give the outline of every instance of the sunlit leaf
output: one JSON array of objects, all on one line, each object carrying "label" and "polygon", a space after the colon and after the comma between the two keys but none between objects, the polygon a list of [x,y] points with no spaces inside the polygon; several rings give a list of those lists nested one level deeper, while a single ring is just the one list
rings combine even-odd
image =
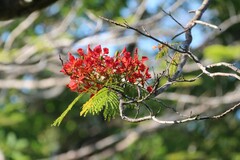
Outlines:
[{"label": "sunlit leaf", "polygon": [[176,73],[178,66],[179,63],[181,58],[181,54],[179,52],[175,52],[171,60],[169,68],[169,76],[171,77]]},{"label": "sunlit leaf", "polygon": [[159,51],[156,56],[156,59],[160,59],[166,55],[167,55],[169,48],[166,46],[161,44],[160,43],[157,47]]}]

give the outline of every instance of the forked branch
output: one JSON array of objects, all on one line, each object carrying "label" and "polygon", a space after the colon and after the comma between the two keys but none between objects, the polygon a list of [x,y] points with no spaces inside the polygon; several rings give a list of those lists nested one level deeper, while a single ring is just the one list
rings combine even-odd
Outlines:
[{"label": "forked branch", "polygon": [[[200,24],[217,29],[221,29],[216,26],[209,23],[204,22],[200,20],[204,12],[205,12],[209,5],[210,0],[203,0],[202,4],[198,9],[194,11],[194,17],[189,21],[185,27],[179,22],[169,13],[163,10],[162,11],[169,16],[179,25],[185,30],[175,36],[175,37],[181,34],[185,33],[185,40],[182,45],[178,47],[174,46],[167,42],[158,39],[152,36],[143,26],[141,30],[129,25],[126,21],[122,23],[117,22],[104,17],[99,17],[108,22],[124,28],[132,30],[144,36],[153,40],[162,45],[167,47],[172,50],[176,52],[181,53],[181,59],[178,65],[176,72],[170,77],[166,83],[160,86],[158,84],[159,80],[158,78],[155,82],[156,85],[153,92],[149,93],[148,95],[137,100],[133,99],[128,99],[119,93],[120,102],[119,107],[120,115],[122,119],[131,122],[140,122],[148,120],[152,120],[158,123],[163,124],[174,124],[183,123],[191,121],[209,119],[217,119],[222,117],[239,107],[240,103],[237,104],[232,107],[224,112],[217,115],[211,116],[204,116],[198,115],[186,117],[181,119],[167,121],[163,120],[159,120],[149,109],[149,115],[138,118],[132,118],[124,114],[124,106],[128,104],[135,103],[142,103],[146,100],[152,95],[155,97],[162,93],[166,90],[173,84],[177,82],[189,82],[194,81],[200,77],[204,74],[208,75],[210,77],[222,76],[223,77],[233,77],[240,80],[240,70],[235,66],[231,64],[223,62],[209,65],[205,66],[201,63],[197,56],[194,55],[190,50],[190,46],[193,38],[192,35],[192,29],[196,24]],[[188,58],[194,61],[202,72],[197,77],[190,80],[179,80],[179,78],[182,74],[183,70]],[[215,72],[211,72],[207,70],[214,67],[218,67],[223,66],[232,70],[235,73]],[[138,109],[137,114],[138,116],[139,111]]]}]

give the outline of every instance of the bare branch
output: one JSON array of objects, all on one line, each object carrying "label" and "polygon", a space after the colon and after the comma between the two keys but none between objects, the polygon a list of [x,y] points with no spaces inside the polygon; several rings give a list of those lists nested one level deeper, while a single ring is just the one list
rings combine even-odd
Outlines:
[{"label": "bare branch", "polygon": [[203,72],[206,73],[208,76],[213,77],[218,77],[216,76],[224,77],[232,77],[237,79],[240,80],[240,76],[236,75],[237,74],[230,73],[216,72],[212,73],[208,72]]},{"label": "bare branch", "polygon": [[237,79],[240,80],[240,76],[236,74],[232,73],[216,72],[212,73],[208,71],[207,72],[207,68],[209,68],[223,66],[227,67],[238,73],[240,72],[238,68],[231,64],[230,64],[223,62],[219,62],[221,63],[212,64],[205,67],[204,68],[202,64],[197,64],[201,67],[200,68],[203,72],[204,73],[211,77],[221,76],[222,77],[232,77]]},{"label": "bare branch", "polygon": [[198,10],[195,11],[195,15],[189,22],[185,28],[187,29],[185,36],[186,38],[184,46],[184,48],[187,52],[189,49],[189,47],[192,41],[192,37],[191,30],[195,25],[197,23],[193,23],[197,20],[200,20],[203,14],[207,8],[209,4],[209,1],[211,0],[203,0],[202,4],[201,5],[198,9]]},{"label": "bare branch", "polygon": [[206,66],[207,68],[218,67],[223,66],[227,67],[240,74],[240,69],[236,67],[232,64],[231,64],[224,62],[218,62],[220,63],[211,64]]},{"label": "bare branch", "polygon": [[[193,116],[186,118],[178,120],[160,120],[154,116],[148,115],[150,116],[146,116],[139,118],[131,118],[126,116],[123,112],[121,113],[122,110],[120,110],[120,114],[122,119],[127,121],[129,122],[133,122],[135,123],[144,121],[148,120],[152,120],[160,124],[177,124],[184,123],[192,121],[201,120],[213,119],[217,119],[221,118],[227,114],[231,112],[240,107],[240,101],[239,103],[230,108],[222,113],[218,114],[219,115],[210,116],[206,116],[202,117],[199,115]],[[120,107],[122,107],[121,105]]]},{"label": "bare branch", "polygon": [[210,117],[210,119],[218,119],[223,117],[229,113],[240,107],[240,103],[239,103],[235,105],[224,112],[214,116]]},{"label": "bare branch", "polygon": [[205,22],[198,20],[193,21],[198,24],[204,25],[211,28],[220,30],[221,32],[221,28],[215,25]]},{"label": "bare branch", "polygon": [[225,63],[226,62],[222,62],[215,64],[214,64],[207,66],[203,66],[196,56],[191,53],[192,52],[187,52],[189,57],[195,62],[202,71],[202,72],[210,77],[222,76],[223,77],[232,77],[240,80],[240,77],[236,74],[232,73],[228,73],[218,72],[212,73],[206,70],[209,68],[211,68],[217,66],[225,66],[229,68],[238,73],[239,73],[239,69],[235,67],[231,64]]}]

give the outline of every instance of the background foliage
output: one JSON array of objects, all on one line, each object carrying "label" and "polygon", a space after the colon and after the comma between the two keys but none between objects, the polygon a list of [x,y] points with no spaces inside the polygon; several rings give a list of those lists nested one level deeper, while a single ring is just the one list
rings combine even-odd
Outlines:
[{"label": "background foliage", "polygon": [[[51,127],[52,122],[64,111],[76,95],[64,87],[67,81],[59,72],[61,68],[61,63],[58,58],[58,53],[65,57],[68,51],[73,51],[80,47],[86,47],[86,44],[102,44],[111,48],[111,53],[126,45],[130,50],[137,46],[143,55],[152,56],[150,63],[160,70],[164,60],[155,60],[156,51],[151,48],[157,44],[130,31],[125,31],[100,20],[96,16],[103,16],[116,20],[124,18],[134,25],[142,22],[141,19],[146,19],[161,12],[160,7],[167,8],[173,5],[176,1],[142,1],[134,0],[114,1],[110,0],[102,1],[95,0],[81,1],[68,0],[58,2],[45,9],[27,16],[8,21],[0,22],[0,103],[0,150],[7,159],[26,160],[48,158],[55,155],[87,146],[97,147],[99,141],[112,135],[118,135],[122,136],[130,130],[136,133],[132,138],[128,137],[127,141],[132,143],[124,143],[126,147],[111,146],[83,157],[93,158],[97,156],[101,159],[166,159],[170,160],[183,159],[225,159],[240,160],[240,130],[240,109],[217,121],[206,121],[194,122],[173,126],[167,126],[144,132],[136,130],[143,124],[132,124],[122,121],[118,116],[112,121],[104,121],[104,116],[92,116],[80,117],[79,113],[81,105],[88,100],[88,96],[82,98],[72,109],[59,127]],[[200,26],[195,28],[193,47],[199,57],[207,61],[217,62],[223,60],[240,66],[239,47],[239,36],[240,21],[234,23],[220,33]],[[169,89],[167,93],[189,94],[195,96],[216,97],[217,102],[222,102],[221,97],[235,91],[236,95],[240,95],[239,88],[239,81],[231,78],[219,78],[213,79],[207,77],[191,84],[180,84]],[[238,15],[240,5],[238,0],[224,1],[219,1],[212,2],[211,7],[203,17],[217,25],[234,16]],[[143,25],[155,36],[168,40],[179,31],[179,27],[167,17]],[[184,25],[190,15],[187,10],[194,9],[199,5],[199,1],[186,1],[172,14]],[[165,103],[176,106],[177,111],[191,106],[179,101],[177,96],[174,100],[167,96],[162,98]],[[186,70],[186,76],[192,77],[198,73],[190,63]],[[223,108],[234,102],[218,103],[219,108]],[[140,6],[144,2],[146,6],[142,14]],[[116,148],[107,153],[112,153],[110,157],[103,151]],[[25,22],[26,18],[33,21],[29,26]],[[20,25],[24,23],[27,27],[23,29]],[[175,41],[181,41],[185,37],[180,37]],[[165,113],[172,113],[168,109]],[[212,114],[210,110],[205,114]]]}]

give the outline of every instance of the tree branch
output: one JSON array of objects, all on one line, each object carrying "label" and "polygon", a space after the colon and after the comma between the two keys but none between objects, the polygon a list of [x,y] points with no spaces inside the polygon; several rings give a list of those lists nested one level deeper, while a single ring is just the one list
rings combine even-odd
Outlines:
[{"label": "tree branch", "polygon": [[0,12],[1,12],[0,16],[0,20],[7,20],[25,15],[27,15],[37,10],[43,9],[44,8],[52,4],[58,0],[30,0],[32,1],[24,0],[1,0],[0,3]]}]

